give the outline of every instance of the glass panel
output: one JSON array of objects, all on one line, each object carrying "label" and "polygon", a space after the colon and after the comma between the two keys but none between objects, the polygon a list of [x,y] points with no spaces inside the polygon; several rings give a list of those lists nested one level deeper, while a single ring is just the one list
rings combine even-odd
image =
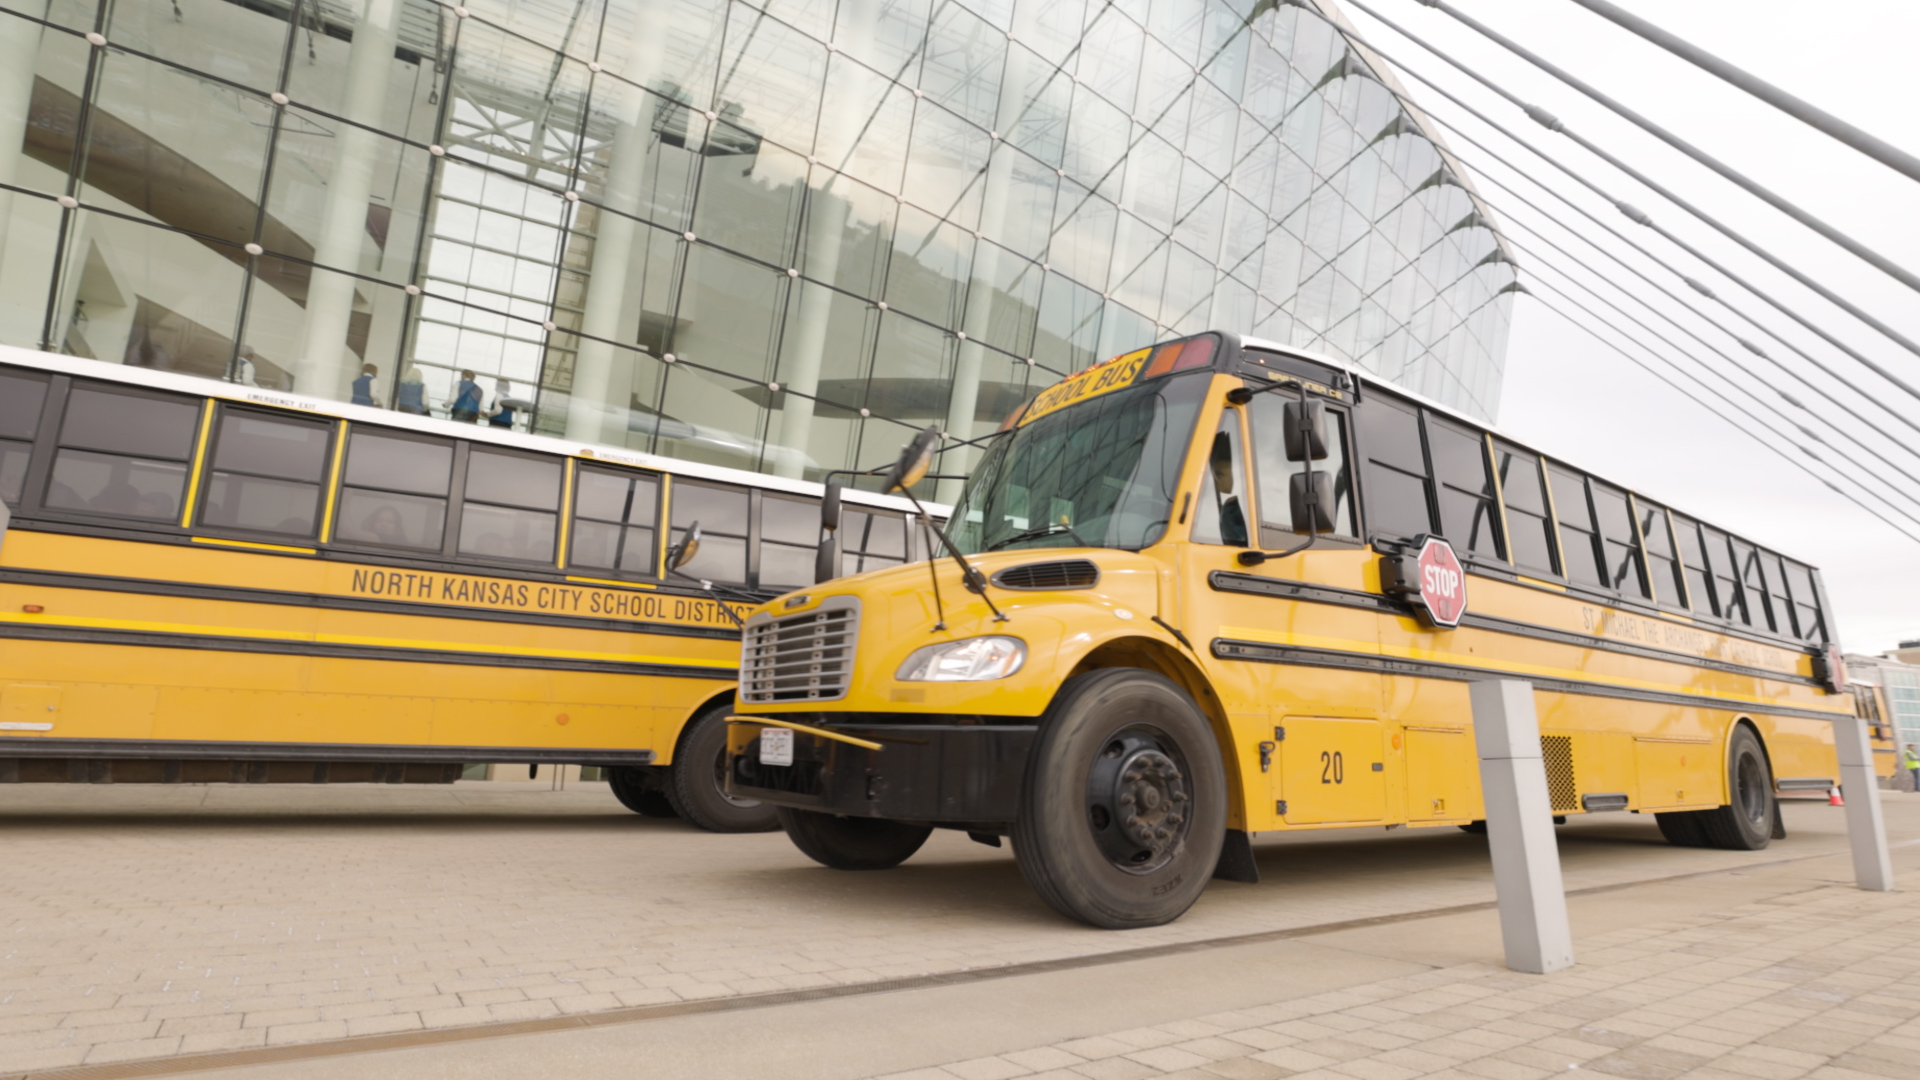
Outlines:
[{"label": "glass panel", "polygon": [[443,544],[446,500],[393,493],[349,489],[343,489],[334,539],[347,542],[430,551],[439,551]]},{"label": "glass panel", "polygon": [[216,440],[212,466],[218,470],[279,478],[317,484],[324,474],[331,431],[327,423],[267,416],[223,408]]},{"label": "glass panel", "polygon": [[1604,587],[1609,580],[1602,562],[1587,496],[1584,476],[1555,466],[1549,466],[1550,483],[1561,532],[1561,546],[1566,562],[1566,576],[1574,582]]},{"label": "glass panel", "polygon": [[352,433],[347,457],[346,484],[445,496],[449,490],[453,448],[451,443],[410,439],[357,430]]},{"label": "glass panel", "polygon": [[47,388],[47,378],[0,371],[0,437],[31,441],[35,436]]},{"label": "glass panel", "polygon": [[1643,597],[1649,596],[1645,575],[1641,571],[1638,546],[1625,493],[1593,480],[1591,490],[1604,551],[1608,585],[1612,588]]},{"label": "glass panel", "polygon": [[45,502],[49,508],[76,510],[162,522],[176,520],[185,486],[186,468],[184,464],[107,455],[72,449],[61,449],[55,458]]},{"label": "glass panel", "polygon": [[1676,561],[1665,509],[1636,499],[1636,505],[1639,510],[1641,531],[1656,596],[1661,603],[1677,607],[1686,607],[1685,577]]},{"label": "glass panel", "polygon": [[1749,623],[1757,628],[1771,631],[1775,629],[1775,614],[1772,606],[1767,577],[1760,553],[1751,545],[1737,539],[1730,539],[1733,563],[1740,570]]},{"label": "glass panel", "polygon": [[629,477],[589,470],[581,470],[578,476],[574,507],[575,516],[611,522],[624,521],[627,510],[627,500],[632,487]]},{"label": "glass panel", "polygon": [[804,545],[810,548],[816,544],[820,535],[820,504],[816,502],[768,494],[763,496],[761,508],[761,536],[766,541]]},{"label": "glass panel", "polygon": [[1496,446],[1499,465],[1501,490],[1505,501],[1513,561],[1519,567],[1550,575],[1557,574],[1552,553],[1552,524],[1548,518],[1539,461],[1532,455],[1499,442]]},{"label": "glass panel", "polygon": [[1751,625],[1751,616],[1745,592],[1740,583],[1737,558],[1728,535],[1707,527],[1703,530],[1708,558],[1711,562],[1714,589],[1719,602],[1721,617]]},{"label": "glass panel", "polygon": [[69,395],[59,441],[62,446],[83,446],[91,449],[151,457],[185,460],[191,455],[200,409],[198,401],[113,392],[76,385]]},{"label": "glass panel", "polygon": [[1466,551],[1496,559],[1506,558],[1500,540],[1491,479],[1488,474],[1483,435],[1428,416],[1428,439],[1437,485],[1443,534]]},{"label": "glass panel", "polygon": [[467,499],[544,510],[558,509],[561,481],[561,464],[558,459],[529,457],[481,450],[475,447],[470,453],[467,470],[466,495]]},{"label": "glass panel", "polygon": [[748,493],[744,490],[718,487],[690,481],[678,481],[672,486],[671,503],[670,541],[677,544],[683,539],[687,526],[696,522],[701,526],[702,538],[698,555],[681,570],[697,578],[745,584],[747,571]]},{"label": "glass panel", "polygon": [[555,514],[469,503],[463,507],[458,549],[460,553],[489,558],[547,562],[553,558],[557,518]]},{"label": "glass panel", "polygon": [[768,543],[761,548],[758,582],[762,588],[791,588],[807,586],[814,583],[816,550],[812,547],[800,547]]},{"label": "glass panel", "polygon": [[1381,396],[1375,395],[1358,409],[1358,422],[1362,449],[1368,460],[1393,466],[1401,471],[1424,477],[1427,472],[1416,413],[1411,407]]},{"label": "glass panel", "polygon": [[216,471],[210,476],[200,522],[207,526],[263,532],[288,537],[311,538],[316,530],[321,489],[318,483],[303,483],[271,478]]},{"label": "glass panel", "polygon": [[1674,530],[1679,542],[1678,555],[1684,566],[1684,574],[1692,610],[1698,614],[1717,615],[1722,614],[1712,585],[1711,572],[1701,541],[1699,525],[1694,521],[1675,515],[1673,519]]},{"label": "glass panel", "polygon": [[0,500],[11,506],[17,506],[21,498],[26,471],[31,455],[31,444],[22,442],[0,441]]},{"label": "glass panel", "polygon": [[1809,640],[1823,640],[1826,636],[1824,622],[1810,568],[1788,560],[1785,564],[1786,578],[1790,587],[1799,630],[1802,638]]},{"label": "glass panel", "polygon": [[1335,490],[1333,534],[1345,536],[1355,535],[1351,494],[1351,476],[1346,454],[1346,414],[1339,410],[1327,409],[1328,457],[1319,461],[1291,462],[1285,458],[1284,409],[1290,403],[1284,394],[1264,394],[1254,399],[1250,419],[1254,449],[1255,473],[1259,486],[1258,506],[1262,530],[1261,544],[1272,547],[1290,546],[1297,541],[1293,531],[1290,490],[1293,477],[1309,469],[1324,472]]}]

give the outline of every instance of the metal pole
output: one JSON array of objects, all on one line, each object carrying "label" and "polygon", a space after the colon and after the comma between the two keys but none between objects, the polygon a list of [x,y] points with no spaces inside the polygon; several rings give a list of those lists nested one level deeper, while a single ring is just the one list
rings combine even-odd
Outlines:
[{"label": "metal pole", "polygon": [[1877,778],[1874,772],[1872,749],[1865,722],[1853,715],[1834,720],[1835,743],[1841,774],[1841,790],[1845,805],[1851,852],[1858,888],[1871,891],[1893,891],[1893,877]]},{"label": "metal pole", "polygon": [[1484,680],[1471,683],[1469,689],[1484,796],[1486,823],[1507,965],[1514,970],[1540,975],[1569,968],[1575,962],[1531,683],[1519,680]]},{"label": "metal pole", "polygon": [[1915,180],[1920,180],[1920,158],[1903,150],[1803,100],[1634,15],[1605,0],[1571,0],[1693,64],[1875,160]]}]

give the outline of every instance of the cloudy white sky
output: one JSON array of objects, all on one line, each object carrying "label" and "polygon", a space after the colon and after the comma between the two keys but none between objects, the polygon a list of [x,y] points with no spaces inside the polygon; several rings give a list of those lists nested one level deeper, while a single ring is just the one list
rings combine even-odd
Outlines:
[{"label": "cloudy white sky", "polygon": [[[1560,287],[1669,356],[1678,353],[1604,307],[1555,270],[1583,281],[1783,412],[1792,409],[1756,381],[1762,375],[1918,476],[1920,458],[1855,421],[1494,186],[1505,182],[1703,308],[1713,308],[1663,271],[1454,135],[1449,142],[1476,174],[1510,238],[1546,256],[1520,254],[1523,278],[1541,299],[1518,298],[1498,426],[1521,440],[1822,568],[1842,641],[1850,650],[1877,652],[1920,634],[1920,543],[1900,534],[1631,364],[1548,307],[1580,314],[1542,285]],[[1910,270],[1920,273],[1920,186],[1566,0],[1451,0],[1459,9],[1522,43]],[[1614,0],[1622,6],[1910,152],[1920,153],[1914,50],[1920,39],[1920,5],[1907,0],[1866,0],[1814,6],[1790,0]],[[1368,6],[1530,101],[1914,339],[1920,340],[1920,297],[1447,16],[1410,0],[1363,0]],[[1342,5],[1367,39],[1660,223],[1913,385],[1920,386],[1920,358],[1887,340],[1471,81],[1349,4]],[[1710,313],[1919,451],[1920,400],[1903,393],[1642,227],[1402,73],[1420,104],[1599,216],[1868,392],[1856,396],[1723,308]],[[1920,519],[1920,487],[1804,413],[1799,420],[1873,467],[1844,470],[1867,481],[1874,495],[1834,478],[1863,498],[1886,499]],[[1724,350],[1736,366],[1621,294],[1619,283]],[[1544,237],[1574,252],[1605,274],[1583,272],[1541,245]],[[1757,414],[1763,406],[1682,359],[1681,363]],[[1920,524],[1882,509],[1918,537]],[[1702,397],[1699,386],[1648,360]]]}]

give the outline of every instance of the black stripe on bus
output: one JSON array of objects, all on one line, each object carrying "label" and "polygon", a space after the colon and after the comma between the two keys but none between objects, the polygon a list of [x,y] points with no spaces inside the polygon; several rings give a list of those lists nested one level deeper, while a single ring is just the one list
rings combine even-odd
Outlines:
[{"label": "black stripe on bus", "polygon": [[[253,603],[338,610],[532,624],[543,626],[692,637],[738,643],[740,631],[730,623],[709,627],[467,607],[234,586],[222,586],[72,572],[13,569],[0,570],[0,581],[27,585]],[[720,603],[707,595],[673,592],[637,592],[633,594]],[[567,583],[555,587],[592,589],[598,586]]]},{"label": "black stripe on bus", "polygon": [[436,663],[651,676],[662,676],[737,681],[737,668],[713,668],[691,665],[537,657],[444,649],[364,646],[305,641],[289,641],[206,634],[78,628],[54,624],[39,626],[0,622],[0,638],[98,644],[422,663]]},{"label": "black stripe on bus", "polygon": [[1333,650],[1215,638],[1212,643],[1213,656],[1222,659],[1329,668],[1465,682],[1506,677],[1531,683],[1536,689],[1566,694],[1615,698],[1686,707],[1832,721],[1851,717],[1851,712],[1826,712],[1790,706],[1753,704],[1700,695],[1617,686],[1430,661],[1413,660]]},{"label": "black stripe on bus", "polygon": [[[1462,626],[1557,643],[1808,686],[1821,687],[1825,685],[1809,677],[1641,645],[1497,617],[1468,612],[1460,621]],[[1227,571],[1212,571],[1208,582],[1214,589],[1361,609],[1388,615],[1409,615],[1410,607],[1386,597],[1362,591],[1259,577]],[[1703,633],[1723,634],[1718,628],[1691,628]],[[1784,648],[1778,644],[1766,643],[1769,648]]]},{"label": "black stripe on bus", "polygon": [[151,760],[159,759],[281,761],[318,760],[333,762],[402,762],[412,764],[537,763],[600,765],[651,765],[658,755],[652,749],[621,749],[529,747],[194,741],[33,737],[0,740],[0,759],[81,757],[96,759]]}]

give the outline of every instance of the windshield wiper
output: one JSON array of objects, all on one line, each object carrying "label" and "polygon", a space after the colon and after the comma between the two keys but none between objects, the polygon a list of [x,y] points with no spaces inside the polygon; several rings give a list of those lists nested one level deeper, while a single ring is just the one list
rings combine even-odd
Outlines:
[{"label": "windshield wiper", "polygon": [[1070,534],[1082,547],[1093,547],[1098,546],[1088,541],[1064,521],[1028,529],[993,542],[982,549],[982,553],[994,551],[1011,544],[1056,535],[1062,532]]}]

